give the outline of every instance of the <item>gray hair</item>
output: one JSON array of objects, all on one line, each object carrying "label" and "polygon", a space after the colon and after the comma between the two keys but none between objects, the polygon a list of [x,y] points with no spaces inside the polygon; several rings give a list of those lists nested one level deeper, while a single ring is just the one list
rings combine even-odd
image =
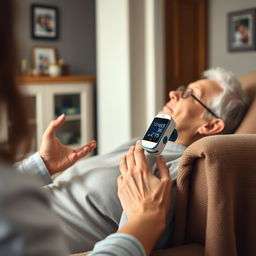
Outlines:
[{"label": "gray hair", "polygon": [[[248,100],[246,95],[244,91],[242,90],[241,85],[233,73],[222,68],[218,67],[207,70],[203,72],[203,76],[205,79],[214,80],[222,87],[223,91],[220,95],[216,96],[209,101],[208,106],[211,110],[225,122],[225,129],[220,133],[226,134],[233,133],[243,119],[246,110],[248,105]],[[213,118],[207,111],[203,116],[207,118]]]}]

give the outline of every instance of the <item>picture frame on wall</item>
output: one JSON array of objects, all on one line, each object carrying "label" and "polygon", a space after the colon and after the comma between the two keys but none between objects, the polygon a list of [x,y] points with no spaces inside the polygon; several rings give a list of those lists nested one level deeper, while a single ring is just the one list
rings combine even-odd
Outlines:
[{"label": "picture frame on wall", "polygon": [[43,39],[54,40],[58,39],[59,27],[59,11],[57,6],[44,5],[40,4],[31,4],[31,35],[33,39]]},{"label": "picture frame on wall", "polygon": [[228,49],[230,52],[237,51],[247,51],[256,50],[256,8],[251,8],[253,9],[249,9],[238,11],[236,11],[228,13],[228,45]]},{"label": "picture frame on wall", "polygon": [[48,69],[50,64],[56,63],[57,59],[56,48],[51,46],[34,46],[32,49],[32,64],[34,69],[38,69],[42,75],[47,75],[49,74]]}]

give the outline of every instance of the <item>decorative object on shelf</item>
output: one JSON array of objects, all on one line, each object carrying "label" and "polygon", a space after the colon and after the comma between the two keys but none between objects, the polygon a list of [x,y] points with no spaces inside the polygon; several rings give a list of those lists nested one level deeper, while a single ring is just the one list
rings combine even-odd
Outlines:
[{"label": "decorative object on shelf", "polygon": [[66,64],[64,60],[64,58],[63,60],[62,58],[58,60],[58,63],[61,68],[61,74],[64,76],[66,76],[70,74],[70,70],[69,65]]},{"label": "decorative object on shelf", "polygon": [[34,46],[32,52],[32,59],[33,67],[39,69],[43,75],[48,75],[49,73],[49,65],[52,63],[56,63],[56,50],[54,47],[46,46]]},{"label": "decorative object on shelf", "polygon": [[62,73],[61,66],[55,63],[50,63],[52,64],[49,64],[48,70],[49,76],[53,77],[57,77],[61,75]]},{"label": "decorative object on shelf", "polygon": [[228,49],[230,52],[235,51],[243,51],[256,50],[256,8],[252,8],[254,9],[249,9],[238,11],[230,12],[227,17],[228,19]]},{"label": "decorative object on shelf", "polygon": [[35,67],[32,71],[32,75],[36,77],[38,77],[42,75],[41,70],[40,69],[36,67],[36,69]]},{"label": "decorative object on shelf", "polygon": [[30,69],[28,62],[26,59],[22,59],[21,62],[21,75],[23,76],[27,76],[29,75]]},{"label": "decorative object on shelf", "polygon": [[31,4],[31,35],[33,39],[49,39],[53,40],[58,38],[58,24],[59,14],[58,7],[54,6],[37,4]]}]

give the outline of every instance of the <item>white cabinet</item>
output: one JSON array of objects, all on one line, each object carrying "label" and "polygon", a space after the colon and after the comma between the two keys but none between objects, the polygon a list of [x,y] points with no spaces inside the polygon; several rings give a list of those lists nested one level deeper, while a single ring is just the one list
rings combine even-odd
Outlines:
[{"label": "white cabinet", "polygon": [[42,134],[49,124],[51,120],[55,119],[63,113],[66,113],[66,121],[57,131],[56,136],[60,139],[62,143],[75,148],[82,146],[92,139],[95,139],[94,96],[94,77],[77,77],[72,76],[68,77],[60,77],[56,78],[44,77],[40,78],[28,77],[18,79],[22,93],[24,94],[29,107],[29,122],[33,129],[33,135],[32,153],[38,150],[41,142]]}]

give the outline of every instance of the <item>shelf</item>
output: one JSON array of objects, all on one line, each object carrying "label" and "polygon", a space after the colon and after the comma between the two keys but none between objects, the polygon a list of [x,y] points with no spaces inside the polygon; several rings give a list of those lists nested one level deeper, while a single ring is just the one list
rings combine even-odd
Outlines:
[{"label": "shelf", "polygon": [[51,77],[47,76],[35,77],[25,77],[19,76],[21,77],[17,77],[17,81],[19,85],[27,84],[44,83],[48,83],[46,84],[52,83],[56,84],[61,83],[68,83],[73,82],[71,83],[80,82],[94,82],[96,81],[96,77],[94,76],[67,76]]}]

